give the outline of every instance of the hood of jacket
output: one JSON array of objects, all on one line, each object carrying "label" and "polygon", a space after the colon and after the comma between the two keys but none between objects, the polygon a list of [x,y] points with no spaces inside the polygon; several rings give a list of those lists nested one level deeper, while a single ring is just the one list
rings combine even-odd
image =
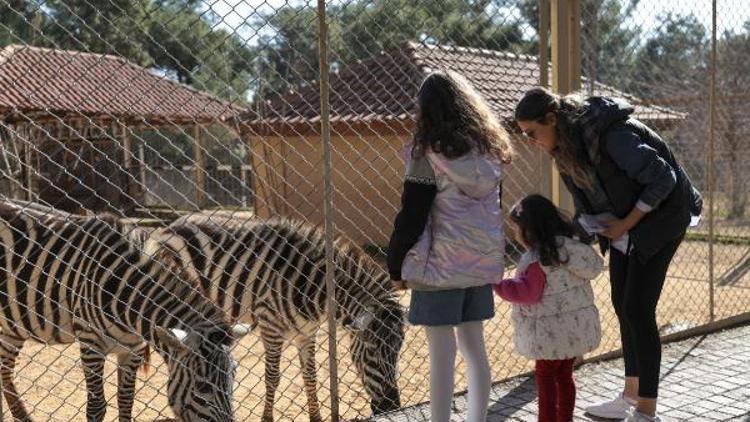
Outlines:
[{"label": "hood of jacket", "polygon": [[502,165],[499,159],[481,154],[475,151],[472,151],[461,157],[453,159],[449,159],[440,154],[429,152],[427,155],[430,162],[438,172],[442,172],[464,194],[475,199],[481,199],[492,193],[497,189],[502,177]]},{"label": "hood of jacket", "polygon": [[635,110],[633,106],[623,99],[610,98],[606,97],[590,97],[585,101],[583,106],[584,110],[577,120],[577,126],[583,140],[583,145],[586,154],[592,163],[596,166],[600,161],[600,137],[607,129],[615,123],[626,121]]}]

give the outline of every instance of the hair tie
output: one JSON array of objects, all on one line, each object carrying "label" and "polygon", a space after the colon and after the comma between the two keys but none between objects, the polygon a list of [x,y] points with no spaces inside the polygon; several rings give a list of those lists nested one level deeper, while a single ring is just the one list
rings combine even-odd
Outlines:
[{"label": "hair tie", "polygon": [[520,217],[523,211],[523,207],[522,205],[523,199],[519,200],[513,205],[511,209],[511,213],[515,215],[516,217]]}]

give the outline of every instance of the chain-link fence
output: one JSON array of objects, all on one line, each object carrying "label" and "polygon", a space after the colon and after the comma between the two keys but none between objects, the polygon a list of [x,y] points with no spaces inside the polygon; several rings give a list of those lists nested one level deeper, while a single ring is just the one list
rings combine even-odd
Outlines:
[{"label": "chain-link fence", "polygon": [[[750,305],[750,252],[749,187],[742,181],[748,155],[746,106],[750,87],[745,59],[750,51],[750,6],[717,0],[715,23],[711,1],[572,0],[581,40],[559,53],[558,14],[548,12],[559,3],[546,0],[346,0],[327,2],[232,0],[0,0],[0,187],[8,205],[1,234],[7,266],[0,334],[7,421],[18,415],[17,396],[35,420],[83,420],[92,392],[84,377],[73,331],[59,315],[69,308],[91,331],[109,317],[120,323],[117,313],[96,317],[50,294],[54,282],[75,290],[68,273],[53,271],[76,260],[59,249],[66,245],[86,255],[98,255],[66,230],[83,229],[106,212],[116,215],[143,261],[148,254],[225,311],[226,320],[251,324],[254,333],[242,338],[231,352],[238,363],[233,394],[236,420],[304,420],[309,417],[355,419],[428,401],[429,369],[425,332],[404,322],[388,288],[383,256],[401,194],[404,146],[412,140],[417,89],[429,72],[446,68],[464,74],[512,131],[511,113],[522,92],[537,85],[557,85],[561,56],[580,64],[580,92],[626,97],[636,105],[636,116],[663,134],[707,200],[701,226],[691,229],[669,272],[658,314],[661,332],[668,334],[748,312]],[[176,416],[172,383],[190,383],[169,371],[157,340],[152,372],[137,375],[133,419],[145,421]],[[506,208],[527,193],[538,192],[557,197],[551,162],[522,142],[516,142],[517,157],[505,170],[503,203]],[[496,317],[486,324],[487,347],[495,382],[528,371],[532,363],[513,353],[509,305],[497,300]],[[609,303],[609,282],[604,275],[594,282],[605,338],[593,357],[619,349],[618,322]],[[108,421],[117,418],[118,363],[108,360],[103,379]],[[153,340],[143,326],[152,316],[138,311],[127,331]],[[12,374],[12,350],[22,338],[60,344],[46,347],[30,340],[21,351]],[[40,225],[25,232],[10,223],[24,215]],[[507,271],[512,271],[520,252],[512,243],[508,249]],[[128,278],[99,279],[101,289],[115,289]],[[460,360],[456,391],[466,390],[466,381]],[[45,230],[58,231],[60,242],[37,236]],[[337,241],[311,226],[332,228]],[[321,44],[319,18],[323,17],[327,35]],[[409,292],[396,296],[405,308]],[[70,291],[71,297],[86,297],[83,291]],[[184,413],[183,420],[204,420]],[[336,269],[326,277],[327,262]]]}]

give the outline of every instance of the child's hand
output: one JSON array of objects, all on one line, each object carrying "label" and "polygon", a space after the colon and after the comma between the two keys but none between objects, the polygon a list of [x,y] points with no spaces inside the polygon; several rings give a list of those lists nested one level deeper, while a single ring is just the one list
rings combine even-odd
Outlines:
[{"label": "child's hand", "polygon": [[394,290],[399,291],[406,290],[407,288],[405,283],[403,280],[399,280],[397,281],[392,281],[392,286]]}]

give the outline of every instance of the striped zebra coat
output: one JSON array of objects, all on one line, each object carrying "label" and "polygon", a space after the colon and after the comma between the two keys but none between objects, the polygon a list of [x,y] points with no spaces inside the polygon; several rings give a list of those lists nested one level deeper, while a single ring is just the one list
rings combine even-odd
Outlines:
[{"label": "striped zebra coat", "polygon": [[[148,253],[157,254],[194,281],[219,306],[234,319],[248,323],[260,334],[265,350],[265,375],[266,391],[263,422],[272,422],[274,400],[279,381],[279,364],[284,343],[290,340],[298,345],[310,421],[320,421],[315,362],[315,335],[326,315],[325,257],[324,238],[320,230],[301,223],[283,220],[267,222],[242,220],[233,222],[220,220],[223,224],[187,217],[154,234],[146,241]],[[335,272],[336,318],[350,334],[352,359],[371,401],[371,408],[375,414],[400,408],[400,396],[397,384],[397,363],[404,336],[403,311],[392,291],[389,277],[369,256],[341,240],[335,242]]]},{"label": "striped zebra coat", "polygon": [[183,421],[234,421],[232,403],[234,364],[229,349],[235,338],[248,330],[226,324],[222,311],[193,288],[191,284],[170,273],[162,263],[144,254],[141,248],[118,226],[116,218],[109,216],[87,217],[48,213],[42,207],[4,200],[0,205],[0,351],[3,391],[15,421],[31,421],[30,417],[16,390],[13,380],[15,361],[24,343],[28,340],[49,344],[65,344],[79,341],[88,397],[86,413],[88,421],[102,421],[105,415],[106,405],[103,389],[103,372],[105,356],[113,352],[118,358],[118,408],[120,422],[131,421],[136,371],[143,361],[146,342],[152,343],[167,363],[169,372],[168,397],[173,412]]}]

